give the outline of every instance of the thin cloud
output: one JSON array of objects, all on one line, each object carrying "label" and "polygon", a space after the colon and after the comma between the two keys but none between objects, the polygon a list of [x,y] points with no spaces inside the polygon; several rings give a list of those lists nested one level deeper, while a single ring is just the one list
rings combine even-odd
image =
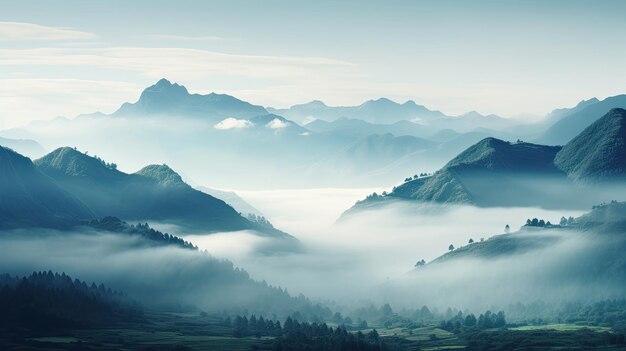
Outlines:
[{"label": "thin cloud", "polygon": [[148,35],[145,37],[156,39],[168,40],[181,41],[190,41],[194,42],[211,41],[220,41],[239,40],[236,38],[231,38],[216,36],[207,35],[199,36],[172,35],[162,34],[156,34],[152,35]]},{"label": "thin cloud", "polygon": [[231,117],[232,118],[227,118],[214,125],[214,128],[220,130],[239,129],[248,128],[252,126],[251,122],[247,120],[233,118]]},{"label": "thin cloud", "polygon": [[87,32],[75,30],[70,28],[56,27],[45,26],[31,23],[11,22],[0,22],[0,41],[20,41],[24,40],[33,41],[53,41],[76,40],[84,40],[93,39],[97,37],[95,34]]},{"label": "thin cloud", "polygon": [[206,76],[225,75],[232,75],[256,78],[282,78],[307,77],[322,69],[336,72],[353,65],[349,62],[320,57],[265,56],[257,55],[228,54],[204,50],[184,48],[107,47],[109,48],[41,48],[0,50],[0,65],[23,66],[88,66],[125,71],[134,71],[153,78],[166,76],[178,79],[196,79],[200,73]]}]

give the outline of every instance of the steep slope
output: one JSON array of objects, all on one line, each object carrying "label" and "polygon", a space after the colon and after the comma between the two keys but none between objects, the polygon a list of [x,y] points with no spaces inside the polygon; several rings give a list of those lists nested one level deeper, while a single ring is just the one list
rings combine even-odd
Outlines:
[{"label": "steep slope", "polygon": [[252,214],[259,216],[264,216],[261,212],[253,206],[247,202],[236,193],[231,191],[227,191],[209,188],[200,186],[197,189],[219,199],[223,200],[237,211],[241,213],[245,216]]},{"label": "steep slope", "polygon": [[127,174],[117,170],[98,159],[86,155],[74,149],[65,147],[56,150],[36,161],[37,167],[44,173],[55,179],[58,183],[86,204],[98,217],[113,216],[129,220],[148,220],[163,221],[175,224],[192,231],[202,232],[229,231],[251,229],[271,236],[286,236],[286,234],[272,228],[267,228],[249,221],[241,216],[231,207],[221,200],[194,189],[183,181],[179,175],[166,165],[150,165],[133,174]]},{"label": "steep slope", "polygon": [[571,108],[559,108],[552,111],[546,116],[546,120],[554,123],[562,118],[584,109],[601,101],[594,97],[590,99],[581,101],[575,106]]},{"label": "steep slope", "polygon": [[0,184],[0,229],[5,229],[29,227],[52,227],[56,228],[70,226],[78,220],[93,218],[93,213],[82,203],[70,194],[62,189],[51,179],[37,170],[31,160],[7,148],[0,147],[0,173],[2,177]]},{"label": "steep slope", "polygon": [[613,180],[626,180],[626,110],[618,108],[612,110],[588,127],[566,145],[562,149],[556,156],[555,163],[560,169],[567,173],[570,178],[582,182],[597,182]]},{"label": "steep slope", "polygon": [[124,103],[112,116],[132,116],[161,115],[205,118],[211,120],[219,120],[227,117],[248,118],[258,115],[268,114],[264,108],[238,99],[229,95],[212,93],[206,95],[190,94],[185,87],[171,82],[166,79],[161,79],[155,84],[145,89],[136,103]]},{"label": "steep slope", "polygon": [[550,127],[537,141],[541,143],[553,145],[564,145],[580,133],[587,127],[614,108],[626,108],[626,95],[617,95],[589,105],[581,109],[574,109],[574,112],[563,117]]},{"label": "steep slope", "polygon": [[471,204],[479,206],[542,206],[551,207],[560,203],[564,199],[558,193],[554,193],[551,187],[556,184],[560,185],[567,182],[563,173],[554,166],[553,159],[561,147],[545,146],[527,143],[512,143],[493,138],[486,138],[461,153],[433,175],[410,180],[396,187],[385,197],[373,197],[356,203],[354,207],[346,212],[348,214],[356,212],[361,208],[370,208],[372,202],[383,203],[387,200],[403,199],[407,200],[455,204]]}]

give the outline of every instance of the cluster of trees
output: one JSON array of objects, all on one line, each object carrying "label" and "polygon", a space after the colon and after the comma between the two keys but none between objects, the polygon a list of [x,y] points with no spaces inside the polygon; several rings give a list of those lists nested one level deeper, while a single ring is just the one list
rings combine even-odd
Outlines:
[{"label": "cluster of trees", "polygon": [[247,215],[247,219],[250,221],[269,228],[274,228],[274,227],[269,220],[268,220],[263,216],[250,213],[250,214]]},{"label": "cluster of trees", "polygon": [[197,246],[176,236],[161,232],[150,227],[147,223],[134,225],[131,225],[115,217],[105,217],[99,220],[93,220],[89,222],[89,226],[97,229],[109,231],[117,233],[122,233],[132,235],[136,235],[148,240],[153,243],[159,245],[172,245],[186,249],[198,250]]},{"label": "cluster of trees", "polygon": [[[592,210],[599,209],[604,207],[608,205],[606,202],[603,202],[597,205],[594,205],[592,206]],[[615,204],[619,202],[615,200],[611,200],[610,204]]]},{"label": "cluster of trees", "polygon": [[15,277],[5,274],[0,276],[0,329],[11,329],[24,328],[30,330],[47,330],[60,327],[82,327],[108,325],[125,321],[135,321],[141,319],[142,312],[138,305],[121,293],[113,291],[102,284],[98,286],[93,283],[89,285],[85,282],[69,277],[64,273],[60,274],[49,272],[36,272],[26,277]]},{"label": "cluster of trees", "polygon": [[432,175],[432,173],[424,173],[426,172],[422,173],[416,174],[411,177],[408,177],[404,179],[404,182],[409,182],[413,180],[420,179],[418,178],[426,177]]},{"label": "cluster of trees", "polygon": [[[272,336],[276,337],[282,335],[282,328],[279,321],[274,322],[272,319],[264,319],[262,315],[258,318],[253,314],[249,319],[245,316],[236,316],[232,322],[232,326],[234,329],[233,336],[238,337],[254,336],[258,338],[265,336]],[[227,325],[231,325],[230,318],[225,321]]]},{"label": "cluster of trees", "polygon": [[426,261],[423,259],[419,260],[418,260],[414,266],[414,267],[418,268],[416,267],[421,267],[426,265]]},{"label": "cluster of trees", "polygon": [[[113,170],[117,170],[117,164],[115,163],[108,163],[104,160],[96,155],[92,156],[97,160],[103,165],[109,169]],[[84,152],[85,155],[88,155],[88,151]],[[79,150],[75,147],[74,146],[74,150],[78,151]]]},{"label": "cluster of trees", "polygon": [[[375,192],[371,194],[366,196],[365,201],[371,200],[375,200],[380,199],[388,195],[386,191],[383,191],[383,193],[379,195],[377,192]],[[357,201],[357,203],[361,202],[362,201]]]},{"label": "cluster of trees", "polygon": [[109,169],[113,170],[117,170],[117,164],[115,163],[109,163],[105,161],[96,155],[93,157],[100,162],[103,165]]},{"label": "cluster of trees", "polygon": [[230,318],[225,319],[225,324],[233,327],[233,337],[244,337],[253,336],[259,338],[266,336],[275,337],[274,350],[380,350],[383,343],[375,329],[366,335],[360,332],[352,334],[343,326],[334,328],[320,322],[300,322],[296,319],[288,317],[282,326],[279,320],[266,319],[252,315],[249,319],[245,316],[236,316],[231,322]]},{"label": "cluster of trees", "polygon": [[531,219],[527,219],[525,226],[528,227],[551,227],[553,226],[550,221],[546,221],[542,219],[533,218],[531,221]]},{"label": "cluster of trees", "polygon": [[447,320],[443,320],[440,324],[440,328],[451,332],[458,333],[468,329],[483,329],[502,328],[506,326],[505,312],[501,311],[495,314],[490,311],[486,311],[484,314],[480,314],[478,318],[472,313],[465,315],[459,311],[456,316]]},{"label": "cluster of trees", "polygon": [[561,217],[559,224],[561,226],[565,226],[572,225],[575,223],[575,219],[571,216],[567,218],[565,217]]},{"label": "cluster of trees", "polygon": [[296,320],[289,318],[285,321],[282,331],[282,335],[277,338],[274,343],[274,350],[291,350],[295,351],[306,350],[336,351],[343,350],[366,351],[382,350],[386,349],[386,345],[375,329],[365,334],[361,332],[353,333],[348,332],[345,327],[339,326],[335,328],[329,327],[324,323],[301,323]]},{"label": "cluster of trees", "polygon": [[554,304],[538,301],[527,304],[516,303],[507,308],[507,315],[512,316],[515,323],[526,325],[539,325],[551,323],[564,323],[586,325],[595,325],[609,327],[626,333],[626,298],[622,298],[602,300],[593,303],[573,302],[565,302],[558,304]]}]

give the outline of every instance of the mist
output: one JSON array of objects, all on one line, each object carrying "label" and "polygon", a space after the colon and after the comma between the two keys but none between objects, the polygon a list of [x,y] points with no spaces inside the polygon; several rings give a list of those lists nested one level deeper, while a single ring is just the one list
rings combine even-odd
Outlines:
[{"label": "mist", "polygon": [[63,272],[74,278],[98,284],[103,283],[112,289],[123,292],[146,307],[180,310],[191,309],[202,309],[210,311],[254,311],[258,313],[274,313],[281,316],[292,312],[301,301],[296,301],[268,285],[250,280],[247,273],[233,266],[231,262],[218,259],[204,252],[167,246],[155,246],[147,244],[143,238],[95,231],[87,228],[68,233],[42,229],[5,232],[0,237],[0,264],[4,272],[20,276],[28,275],[34,271],[44,271]]},{"label": "mist", "polygon": [[[414,272],[414,264],[422,258],[428,262],[447,252],[450,243],[458,248],[467,245],[470,238],[476,241],[504,233],[504,227],[508,224],[514,232],[526,223],[526,219],[537,217],[557,224],[562,216],[579,216],[583,211],[541,209],[537,208],[482,208],[470,206],[422,204],[399,202],[374,210],[359,213],[337,223],[340,214],[356,200],[376,189],[325,189],[258,191],[243,191],[237,193],[266,215],[277,226],[297,237],[306,249],[301,253],[269,256],[256,254],[245,237],[225,235],[214,238],[184,237],[219,257],[227,257],[250,273],[253,278],[262,277],[269,282],[288,288],[291,293],[302,293],[314,299],[331,300],[349,308],[368,303],[380,304],[389,302],[395,307],[416,308],[424,305],[446,307],[472,308],[478,306],[505,305],[516,302],[570,295],[572,299],[583,296],[595,296],[585,289],[550,284],[550,278],[563,275],[585,248],[592,247],[583,235],[568,232],[519,234],[543,237],[558,235],[559,240],[548,249],[540,249],[505,260],[475,260],[433,265],[425,272]],[[614,290],[597,287],[597,291],[609,292]]]}]

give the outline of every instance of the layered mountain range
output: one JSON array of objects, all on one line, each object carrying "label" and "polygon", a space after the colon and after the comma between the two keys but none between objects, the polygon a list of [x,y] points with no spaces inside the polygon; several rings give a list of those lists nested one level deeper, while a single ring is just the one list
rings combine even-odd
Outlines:
[{"label": "layered mountain range", "polygon": [[611,186],[626,183],[626,110],[618,108],[611,110],[584,130],[564,146],[547,146],[523,142],[509,142],[490,137],[482,140],[461,153],[432,175],[410,178],[383,196],[377,194],[357,203],[348,213],[397,200],[458,204],[471,204],[481,206],[534,206],[551,207],[576,206],[587,207],[595,201],[604,200],[603,196],[618,195]]},{"label": "layered mountain range", "polygon": [[[0,135],[7,138],[37,140],[51,149],[69,144],[78,146],[82,150],[97,150],[103,154],[113,156],[124,168],[137,169],[143,166],[140,160],[149,159],[167,163],[186,171],[186,176],[219,188],[238,188],[243,189],[333,186],[378,186],[395,182],[399,174],[431,172],[444,166],[446,162],[486,136],[504,140],[524,140],[547,145],[563,145],[613,107],[626,107],[626,101],[621,95],[601,100],[595,98],[582,101],[574,107],[553,110],[541,123],[531,123],[521,120],[481,114],[474,111],[453,117],[410,101],[401,104],[385,98],[369,100],[357,106],[329,106],[319,100],[282,109],[258,106],[225,94],[194,94],[181,85],[162,79],[144,90],[135,103],[123,103],[118,110],[109,115],[98,113],[80,116],[74,119],[57,118],[51,121],[33,123],[26,128],[1,131]],[[254,177],[249,176],[248,169],[255,169]],[[275,177],[279,173],[285,177]]]},{"label": "layered mountain range", "polygon": [[256,222],[245,218],[222,200],[193,188],[183,181],[180,175],[166,165],[149,165],[130,175],[116,169],[116,165],[67,147],[60,148],[33,162],[29,159],[3,146],[0,150],[0,168],[5,176],[0,189],[1,224],[3,229],[34,227],[68,228],[96,218],[112,216],[131,221],[145,221],[178,225],[184,232],[198,233],[249,230],[263,236],[292,239],[289,235],[274,228],[266,222]]}]

